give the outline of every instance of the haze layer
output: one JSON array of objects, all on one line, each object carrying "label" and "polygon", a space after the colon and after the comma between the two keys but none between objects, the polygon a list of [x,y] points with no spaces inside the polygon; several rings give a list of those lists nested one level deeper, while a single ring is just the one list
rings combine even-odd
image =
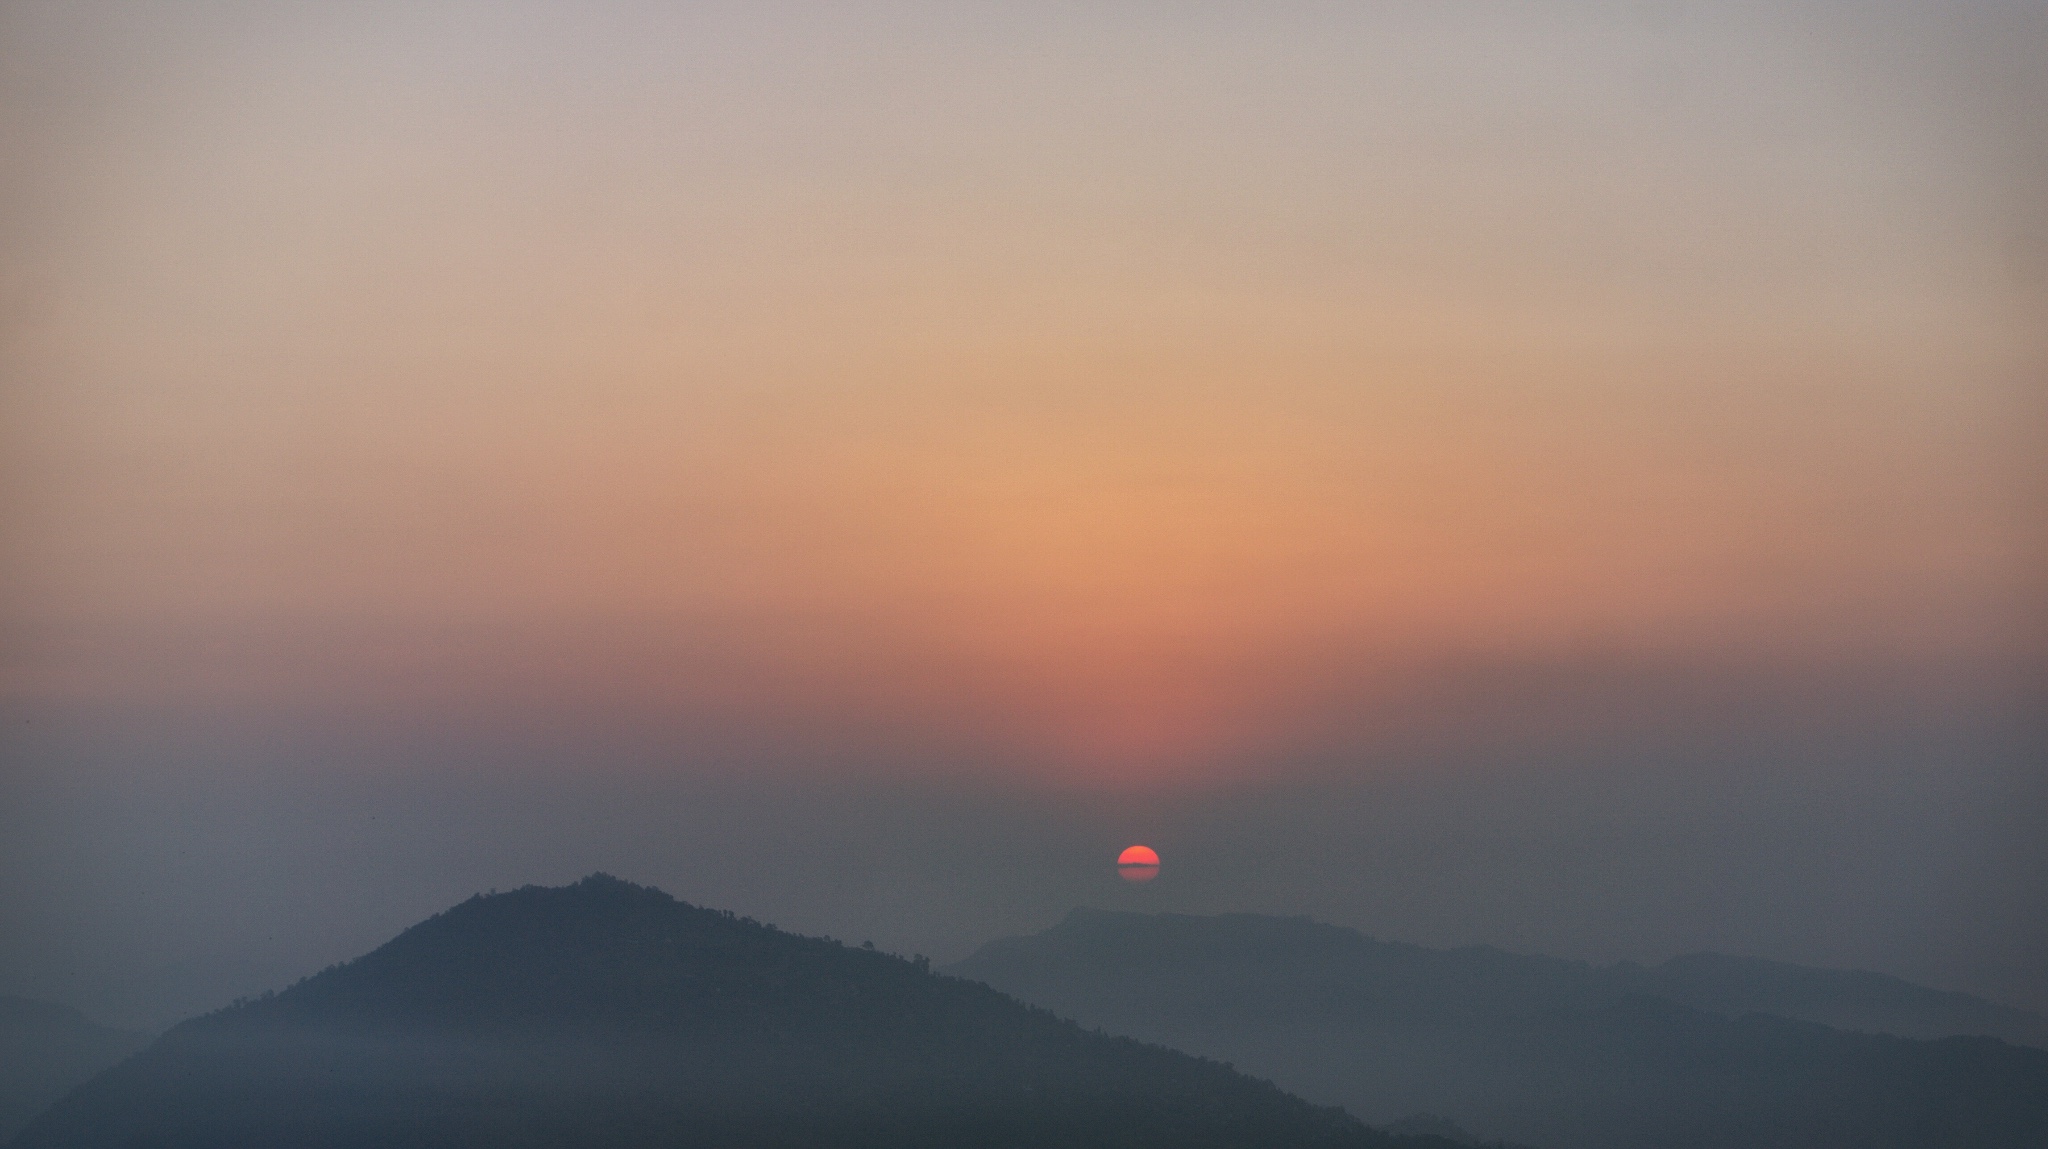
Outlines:
[{"label": "haze layer", "polygon": [[[43,789],[75,776],[169,779],[200,761],[240,781],[452,770],[475,778],[944,779],[951,785],[1187,794],[1187,788],[1607,770],[1653,774],[1651,804],[1799,764],[1802,792],[1869,785],[1898,799],[1851,837],[1946,801],[1926,849],[2007,876],[2031,816],[2042,502],[2037,476],[2047,263],[2036,6],[1481,4],[689,5],[12,6],[5,16],[4,636],[10,770],[26,823],[63,827]],[[66,847],[18,845],[18,866],[48,872]]]}]

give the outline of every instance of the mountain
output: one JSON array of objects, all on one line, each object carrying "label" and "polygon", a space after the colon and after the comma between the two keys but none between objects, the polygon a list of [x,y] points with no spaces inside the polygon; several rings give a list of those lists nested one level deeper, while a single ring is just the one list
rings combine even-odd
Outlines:
[{"label": "mountain", "polygon": [[973,1146],[1446,1147],[1440,1138],[1394,1138],[1210,1061],[1082,1029],[981,985],[933,973],[928,964],[787,933],[599,874],[571,886],[478,897],[413,927],[374,952],[273,995],[178,1025],[143,1052],[66,1097],[17,1137],[17,1149],[117,1146],[162,1149],[263,1145],[324,1149],[425,1146],[904,1147]]},{"label": "mountain", "polygon": [[[1040,935],[995,941],[951,969],[1090,1025],[1230,1061],[1302,1095],[1384,1124],[1418,1113],[1437,1114],[1477,1134],[1552,1149],[1731,1149],[1773,1145],[1814,1149],[2018,1149],[2048,1145],[2048,1053],[1981,1036],[1923,1040],[1836,1030],[1810,1021],[1748,1013],[1733,1017],[1643,991],[1646,972],[1510,954],[1487,947],[1440,950],[1385,942],[1300,917],[1148,915],[1079,910]],[[1682,963],[1669,982],[1702,994]]]},{"label": "mountain", "polygon": [[1994,1036],[2012,1043],[2048,1049],[2048,1017],[1963,994],[1932,989],[1874,972],[1827,970],[1751,958],[1704,953],[1675,957],[1653,968],[1624,962],[1609,970],[1618,986],[1730,1016],[1755,1012],[1818,1022],[1835,1028],[1922,1038],[1970,1035]]},{"label": "mountain", "polygon": [[0,994],[0,1141],[14,1134],[36,1114],[81,1083],[143,1047],[146,1035],[98,1026],[70,1007]]}]

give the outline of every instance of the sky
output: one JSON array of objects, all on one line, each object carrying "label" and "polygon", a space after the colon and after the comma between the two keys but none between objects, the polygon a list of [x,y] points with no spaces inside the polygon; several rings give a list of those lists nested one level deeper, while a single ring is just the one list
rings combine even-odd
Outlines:
[{"label": "sky", "polygon": [[[2048,1010],[2047,713],[2048,425],[2048,9],[2036,2],[1514,3],[9,4],[0,18],[0,894],[0,986],[148,1026],[351,956],[468,893],[609,870],[724,909],[947,960],[1083,905],[1305,913],[1406,941],[1493,944],[1603,962],[1707,949],[1885,971]],[[1161,848],[1161,879],[1123,889],[1111,863],[1134,840]]]}]

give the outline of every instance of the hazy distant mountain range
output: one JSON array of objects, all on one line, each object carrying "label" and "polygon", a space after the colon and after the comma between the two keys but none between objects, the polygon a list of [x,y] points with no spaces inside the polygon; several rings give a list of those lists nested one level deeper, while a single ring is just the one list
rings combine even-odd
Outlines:
[{"label": "hazy distant mountain range", "polygon": [[1446,1140],[1378,1133],[1335,1108],[1319,1108],[1215,1062],[1089,1031],[977,984],[932,973],[927,963],[786,933],[601,875],[571,886],[477,897],[408,930],[378,950],[278,993],[187,1022],[45,1111],[13,1143],[20,1147],[398,1147],[410,1146],[997,1147],[1001,1146],[1445,1148]]},{"label": "hazy distant mountain range", "polygon": [[29,1122],[13,1145],[42,1147],[767,1146],[1293,1146],[1430,1149],[1500,1138],[1548,1149],[1888,1149],[2035,1149],[2048,1143],[2048,1052],[1987,1037],[1906,1038],[1832,1029],[1818,1021],[1928,1035],[1975,1029],[2038,1041],[2041,1017],[1886,977],[1708,955],[1604,968],[1477,947],[1444,951],[1384,942],[1301,918],[1121,914],[1079,909],[1044,934],[993,942],[943,977],[925,963],[784,932],[601,875],[568,887],[477,897],[414,927],[377,951],[289,988],[179,1025],[129,1060],[143,1035],[101,1028],[65,1008],[0,997],[0,1137],[96,1070],[120,1061]]},{"label": "hazy distant mountain range", "polygon": [[1553,1149],[1698,1149],[2048,1146],[2048,1052],[1982,1036],[1918,1040],[1831,1028],[1820,1021],[1925,1034],[1978,1031],[2038,1041],[2045,1029],[2038,1016],[1872,974],[1842,973],[1705,954],[1659,965],[1599,967],[1478,947],[1442,950],[1384,942],[1298,917],[1147,915],[1079,910],[1040,935],[995,941],[951,969],[1086,1024],[1232,1062],[1319,1102],[1340,1104],[1370,1122],[1388,1122],[1416,1112],[1436,1113],[1478,1133]]},{"label": "hazy distant mountain range", "polygon": [[97,1026],[70,1007],[0,995],[0,1141],[14,1134],[34,1115],[95,1074],[141,1048],[147,1041],[147,1035]]},{"label": "hazy distant mountain range", "polygon": [[1928,1039],[1955,1036],[1993,1036],[2012,1043],[2048,1049],[2048,1017],[1961,993],[1936,990],[1875,972],[1827,970],[1751,958],[1701,953],[1673,958],[1653,968],[1625,962],[1596,972],[1608,976],[1616,987],[1672,1000],[1701,1009],[1733,1016],[1754,1012],[1816,1022],[1841,1029]]}]

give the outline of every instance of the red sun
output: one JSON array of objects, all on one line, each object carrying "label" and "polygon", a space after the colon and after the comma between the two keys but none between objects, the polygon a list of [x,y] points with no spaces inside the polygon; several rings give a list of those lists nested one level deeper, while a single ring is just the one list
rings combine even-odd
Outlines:
[{"label": "red sun", "polygon": [[1159,855],[1154,849],[1143,845],[1134,845],[1124,849],[1118,858],[1118,871],[1123,880],[1136,883],[1148,882],[1158,876],[1160,865]]}]

